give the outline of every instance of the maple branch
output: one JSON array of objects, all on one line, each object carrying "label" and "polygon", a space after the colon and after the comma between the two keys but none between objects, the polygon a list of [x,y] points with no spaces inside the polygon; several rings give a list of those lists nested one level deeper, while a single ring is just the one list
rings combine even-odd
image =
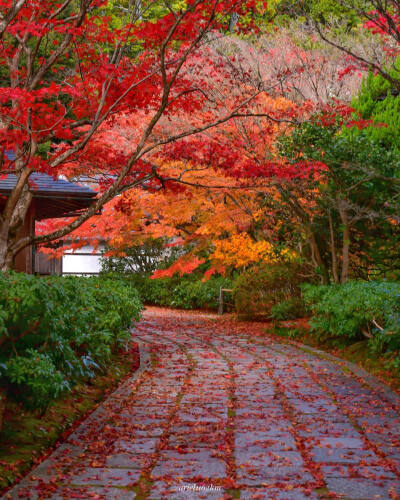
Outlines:
[{"label": "maple branch", "polygon": [[186,95],[192,94],[197,92],[203,95],[204,98],[208,101],[213,103],[217,103],[216,102],[215,100],[210,98],[204,90],[198,87],[194,87],[194,88],[182,91],[175,96],[170,100],[169,100],[167,104],[168,108],[170,106],[180,98]]},{"label": "maple branch", "polygon": [[[35,89],[38,84],[42,79],[48,71],[65,51],[70,44],[73,38],[73,33],[68,33],[58,47],[48,58],[45,62],[38,70],[31,80],[27,79],[26,87],[30,90]],[[75,24],[75,28],[80,27],[85,19],[89,5],[91,0],[82,0],[80,10],[77,16]]]},{"label": "maple branch", "polygon": [[139,185],[143,186],[145,183],[152,179],[157,177],[157,176],[154,169],[153,169],[151,174],[149,174],[146,176],[131,183],[122,185],[119,189],[118,188],[117,194],[121,194]]},{"label": "maple branch", "polygon": [[[198,36],[180,58],[174,61],[166,62],[163,58],[165,54],[166,46],[162,52],[162,59],[160,68],[155,70],[137,82],[132,83],[113,103],[101,117],[100,113],[104,105],[107,93],[103,85],[102,94],[95,117],[92,121],[91,129],[87,132],[86,136],[81,142],[58,157],[50,164],[53,167],[57,166],[76,153],[84,148],[102,123],[110,116],[122,100],[136,87],[144,83],[155,75],[160,70],[165,72],[167,65],[172,65],[178,63],[169,83],[166,79],[166,73],[164,76],[167,87],[164,86],[163,93],[159,110],[155,115],[155,119],[154,123],[150,122],[144,134],[147,139],[156,124],[161,117],[168,103],[168,97],[172,86],[182,66],[189,55],[205,35],[211,24],[211,22],[215,15],[216,0],[214,4],[214,8],[206,27],[202,29]],[[166,39],[170,40],[177,27],[176,21],[168,34]],[[187,9],[180,17],[180,22],[190,9]],[[198,0],[197,5],[202,1]]]},{"label": "maple branch", "polygon": [[163,85],[163,94],[161,99],[161,103],[168,99],[168,95],[172,84],[172,78],[170,85],[168,82],[165,64],[165,54],[168,44],[187,11],[179,16],[180,17],[175,17],[175,21],[168,33],[166,37],[161,45],[160,52],[160,68],[162,77]]},{"label": "maple branch", "polygon": [[174,17],[176,20],[177,18],[176,12],[173,9],[169,2],[167,0],[163,0],[164,5],[166,6],[169,11]]},{"label": "maple branch", "polygon": [[14,18],[15,18],[26,2],[26,0],[19,0],[16,2],[13,0],[12,6],[5,15],[1,17],[0,26],[0,38],[2,38],[5,31]]},{"label": "maple branch", "polygon": [[[65,0],[65,2],[57,9],[48,17],[48,21],[55,19],[58,15],[62,13],[71,3],[74,0]],[[47,24],[43,25],[47,27],[49,24],[50,23],[45,23]]]},{"label": "maple branch", "polygon": [[400,88],[400,82],[392,77],[391,75],[384,70],[382,66],[379,65],[372,61],[368,60],[364,57],[356,53],[352,50],[340,44],[335,42],[326,36],[321,29],[318,23],[312,22],[321,39],[331,46],[345,53],[353,58],[358,61],[362,63],[368,68],[373,69],[379,73],[382,77],[388,81],[397,88]]},{"label": "maple branch", "polygon": [[232,116],[235,117],[243,117],[247,118],[252,117],[262,117],[267,118],[271,121],[277,123],[289,123],[295,125],[297,125],[302,122],[296,120],[291,120],[286,118],[280,119],[276,118],[271,115],[267,113],[236,113]]},{"label": "maple branch", "polygon": [[163,140],[157,142],[145,149],[144,149],[139,158],[140,158],[156,148],[162,145],[177,141],[188,136],[198,134],[212,128],[224,123],[236,116],[240,109],[247,105],[250,102],[258,95],[263,91],[258,91],[257,93],[252,95],[240,104],[230,113],[219,119],[205,125],[194,128]]},{"label": "maple branch", "polygon": [[192,172],[199,172],[207,170],[210,168],[210,165],[208,165],[204,167],[199,167],[187,168],[182,171],[179,176],[179,179],[182,179],[185,174]]},{"label": "maple branch", "polygon": [[100,116],[100,110],[104,107],[104,103],[106,98],[106,93],[103,92],[96,114],[95,118],[88,121],[91,126],[90,130],[87,133],[85,138],[78,144],[66,151],[52,162],[51,166],[55,167],[62,163],[76,153],[84,148],[103,122],[109,117],[128,94],[136,87],[146,82],[159,72],[159,69],[156,69],[138,81],[133,83],[122,93],[113,102],[104,114]]},{"label": "maple branch", "polygon": [[226,196],[231,199],[234,204],[247,215],[253,219],[253,221],[255,220],[252,212],[248,207],[244,206],[242,206],[238,200],[230,193],[227,193]]},{"label": "maple branch", "polygon": [[172,177],[168,178],[160,176],[157,174],[154,176],[159,180],[164,182],[174,182],[198,188],[211,189],[225,189],[230,190],[235,189],[233,190],[252,189],[261,189],[270,187],[274,183],[270,183],[269,185],[243,185],[239,186],[229,185],[211,185],[207,184],[207,185],[199,183],[187,181],[183,180],[178,177]]},{"label": "maple branch", "polygon": [[[161,55],[161,68],[163,84],[163,94],[161,102],[165,107],[168,105],[168,101],[171,88],[177,77],[184,63],[195,48],[205,36],[208,31],[215,16],[216,7],[218,3],[218,0],[214,0],[214,5],[206,25],[182,55],[173,73],[169,82],[168,83],[165,66],[165,53],[168,42],[171,38],[176,29],[179,24],[177,19],[167,36],[167,40],[162,44],[160,53]],[[196,8],[202,1],[198,0],[195,4],[187,8],[184,14],[180,15],[180,19],[183,19],[184,15]]]}]

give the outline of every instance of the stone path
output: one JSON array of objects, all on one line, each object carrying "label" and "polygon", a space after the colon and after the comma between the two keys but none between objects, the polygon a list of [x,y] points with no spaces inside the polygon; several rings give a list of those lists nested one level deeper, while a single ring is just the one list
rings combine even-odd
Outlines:
[{"label": "stone path", "polygon": [[152,309],[133,334],[142,343],[143,364],[141,372],[124,384],[46,460],[4,498],[35,498],[175,499],[296,499],[314,498],[381,499],[400,498],[400,403],[388,400],[336,363],[318,357],[293,346],[281,344],[273,337],[256,338],[250,334],[261,326],[225,322],[199,315],[157,311]]}]

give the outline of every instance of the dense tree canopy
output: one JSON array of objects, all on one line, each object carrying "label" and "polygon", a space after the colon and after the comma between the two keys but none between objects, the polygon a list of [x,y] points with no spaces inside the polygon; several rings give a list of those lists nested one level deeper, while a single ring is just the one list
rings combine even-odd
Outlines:
[{"label": "dense tree canopy", "polygon": [[[253,13],[262,7],[262,3],[226,1],[148,2],[120,4],[99,0],[67,1],[63,3],[26,1],[14,2],[10,0],[1,3],[0,34],[2,38],[0,57],[2,63],[1,118],[2,174],[15,173],[18,182],[5,203],[0,222],[0,267],[4,269],[10,266],[16,253],[27,244],[54,240],[67,234],[92,216],[108,201],[131,186],[156,183],[157,169],[146,157],[159,148],[168,156],[168,144],[223,122],[239,113],[246,113],[253,97],[265,90],[248,88],[246,94],[233,94],[223,107],[208,95],[219,79],[229,85],[235,68],[222,67],[208,56],[207,41],[223,34],[233,11],[240,15],[235,29],[253,29]],[[43,172],[54,176],[79,174],[88,177],[94,176],[99,185],[99,195],[90,208],[56,232],[21,239],[18,234],[31,201],[29,178],[33,172]],[[134,131],[128,151],[122,150],[116,156],[108,141],[101,141],[108,130],[128,113],[134,121]],[[180,121],[183,111],[188,119],[181,125]],[[15,160],[6,155],[11,149],[15,154]],[[124,15],[115,15],[120,10]]]},{"label": "dense tree canopy", "polygon": [[[192,270],[207,260],[210,273],[244,269],[257,262],[278,259],[305,259],[323,281],[346,281],[351,274],[366,276],[372,272],[385,272],[398,268],[398,257],[392,249],[398,237],[398,144],[397,29],[389,24],[396,21],[395,6],[375,5],[307,2],[296,7],[299,17],[294,17],[290,4],[228,1],[160,2],[69,2],[57,7],[51,2],[40,12],[32,2],[4,3],[2,91],[2,173],[17,173],[17,186],[5,205],[1,218],[3,267],[8,267],[18,250],[31,243],[42,244],[65,237],[73,247],[106,239],[111,254],[118,255],[150,237],[185,247],[185,254],[172,270]],[[18,231],[30,202],[29,177],[35,170],[91,183],[99,193],[92,206],[73,219],[50,220],[38,226],[36,238],[18,238]],[[377,241],[378,228],[384,228],[386,244]],[[9,161],[6,151],[15,150],[16,161]]]}]

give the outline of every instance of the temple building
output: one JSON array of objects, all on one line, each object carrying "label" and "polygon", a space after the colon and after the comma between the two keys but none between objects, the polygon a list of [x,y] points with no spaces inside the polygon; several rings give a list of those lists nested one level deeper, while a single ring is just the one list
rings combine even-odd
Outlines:
[{"label": "temple building", "polygon": [[[76,216],[91,204],[97,193],[87,187],[61,179],[56,179],[44,173],[34,173],[30,176],[29,183],[30,189],[33,194],[32,202],[27,214],[24,225],[21,231],[21,237],[35,234],[35,221],[40,221],[46,219]],[[14,265],[15,270],[28,273],[51,274],[62,274],[62,261],[58,259],[50,259],[44,254],[35,251],[34,247],[27,247],[17,254]],[[0,178],[0,211],[5,206],[4,196],[9,196],[16,183],[16,174],[7,174]]]}]

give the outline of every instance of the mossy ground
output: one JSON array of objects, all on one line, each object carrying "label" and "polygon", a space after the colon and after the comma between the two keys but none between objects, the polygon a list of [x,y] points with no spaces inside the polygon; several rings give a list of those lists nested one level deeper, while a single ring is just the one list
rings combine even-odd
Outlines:
[{"label": "mossy ground", "polygon": [[367,339],[351,343],[345,343],[336,338],[323,341],[316,338],[310,331],[308,323],[306,319],[299,319],[299,320],[271,323],[266,332],[272,333],[284,338],[291,340],[323,350],[339,358],[345,359],[358,365],[392,388],[395,392],[400,393],[400,375],[399,371],[392,368],[392,362],[396,356],[400,356],[398,352],[387,353],[382,355],[373,354],[369,348]]},{"label": "mossy ground", "polygon": [[138,348],[135,343],[130,350],[114,356],[108,371],[85,383],[77,385],[72,392],[65,395],[50,405],[43,413],[26,411],[18,404],[12,401],[8,401],[3,428],[0,434],[0,493],[14,483],[34,465],[38,463],[49,453],[56,443],[67,435],[112,391],[119,382],[136,371],[139,365],[139,355]]}]

